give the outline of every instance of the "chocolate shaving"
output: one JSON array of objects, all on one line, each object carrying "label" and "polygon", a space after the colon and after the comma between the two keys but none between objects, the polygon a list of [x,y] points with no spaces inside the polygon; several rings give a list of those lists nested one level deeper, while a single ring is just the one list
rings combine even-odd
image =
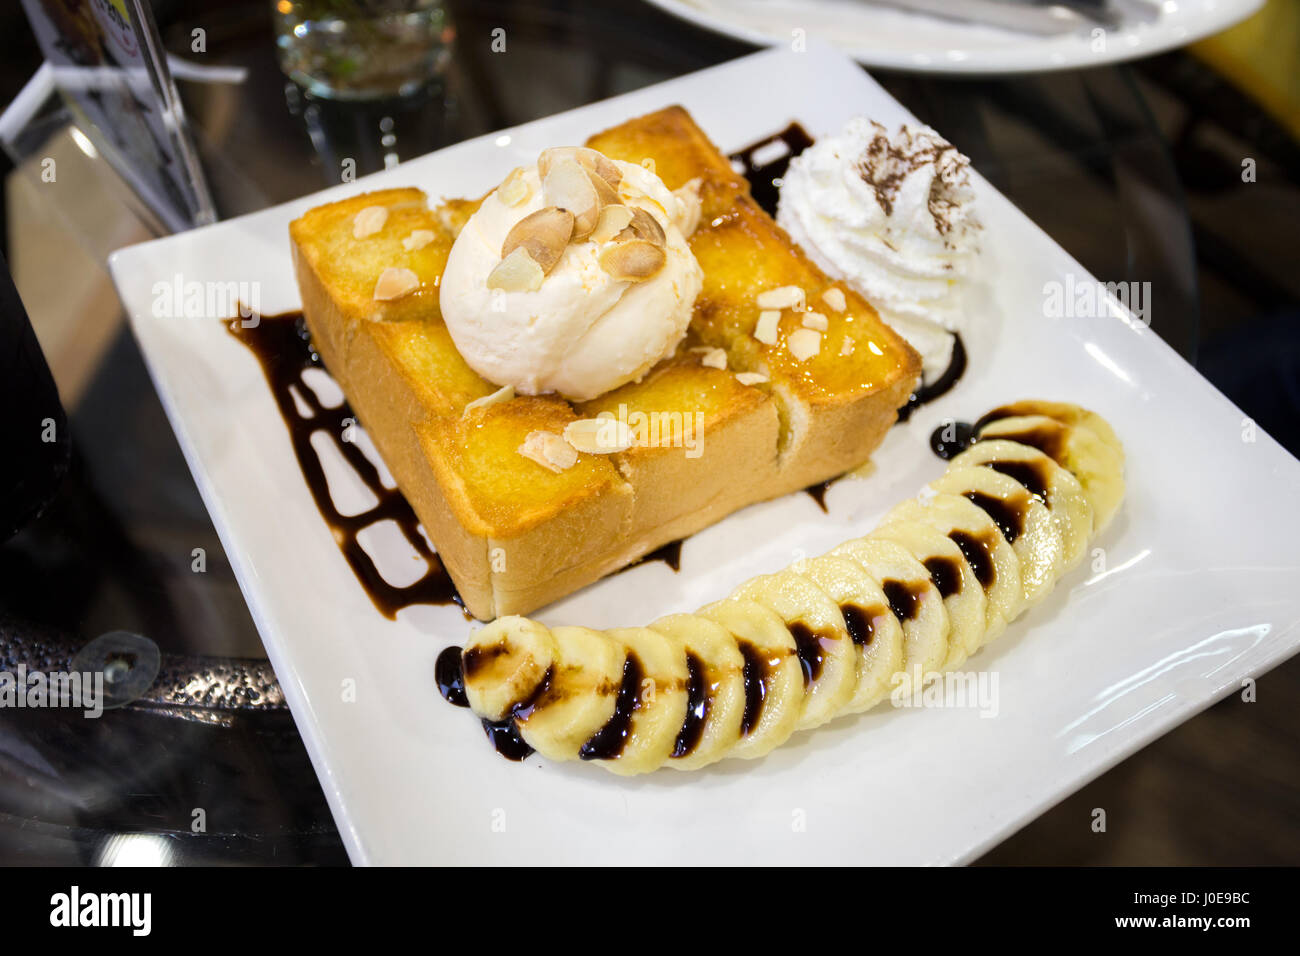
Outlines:
[{"label": "chocolate shaving", "polygon": [[872,123],[877,131],[858,163],[858,172],[863,181],[872,188],[878,203],[887,216],[892,216],[895,202],[907,176],[932,163],[936,170],[927,201],[927,207],[938,231],[945,236],[953,229],[955,216],[961,204],[946,194],[948,188],[959,188],[967,185],[969,161],[951,144],[924,131],[915,136],[906,126],[901,129],[898,144],[891,140],[885,128],[877,123]]}]

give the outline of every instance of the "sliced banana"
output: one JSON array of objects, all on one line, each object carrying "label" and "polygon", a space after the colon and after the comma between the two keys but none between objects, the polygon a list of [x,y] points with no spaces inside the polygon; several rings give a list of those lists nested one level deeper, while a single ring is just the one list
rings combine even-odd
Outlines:
[{"label": "sliced banana", "polygon": [[959,666],[983,644],[987,615],[987,598],[971,566],[958,546],[943,533],[927,524],[891,512],[885,516],[880,527],[873,531],[872,537],[895,541],[912,553],[928,571],[930,578],[942,597],[949,620],[949,650],[942,669],[953,669]]},{"label": "sliced banana", "polygon": [[950,625],[942,597],[931,581],[928,570],[905,548],[895,542],[868,537],[849,541],[832,550],[829,554],[857,562],[877,581],[886,597],[887,605],[902,627],[904,652],[903,670],[890,679],[905,697],[919,689],[917,677],[922,683],[942,666],[948,655]]},{"label": "sliced banana", "polygon": [[556,663],[558,648],[550,631],[540,623],[518,616],[506,616],[495,620],[472,635],[462,652],[462,665],[466,694],[471,709],[482,717],[494,721],[503,720],[532,697],[539,690]]},{"label": "sliced banana", "polygon": [[1124,455],[1123,446],[1110,424],[1101,415],[1076,405],[1052,401],[1031,399],[1018,401],[1001,406],[985,414],[974,424],[977,433],[992,421],[1014,417],[1029,416],[1042,416],[1051,418],[1067,426],[1079,425],[1088,428],[1119,455],[1122,463]]},{"label": "sliced banana", "polygon": [[521,737],[537,752],[550,759],[559,761],[577,759],[583,746],[614,717],[616,699],[624,669],[626,656],[623,646],[611,640],[604,633],[583,627],[565,626],[550,630],[557,647],[557,662],[541,691],[516,710],[514,718]]},{"label": "sliced banana", "polygon": [[987,596],[986,619],[982,642],[987,643],[999,636],[1009,622],[1020,613],[1025,604],[1019,559],[991,517],[968,499],[959,495],[941,493],[919,498],[912,498],[895,507],[890,515],[928,524],[948,536],[962,551]]},{"label": "sliced banana", "polygon": [[1017,481],[1046,505],[1057,522],[1064,544],[1066,569],[1072,568],[1083,556],[1093,529],[1093,510],[1081,485],[1074,475],[1036,448],[1001,439],[981,440],[953,458],[949,467],[983,466],[1007,475]]},{"label": "sliced banana", "polygon": [[698,615],[678,614],[658,619],[649,627],[682,645],[688,668],[687,711],[665,766],[680,770],[696,769],[727,756],[739,739],[745,707],[744,661],[735,638],[719,624]]},{"label": "sliced banana", "polygon": [[857,713],[870,708],[889,695],[894,675],[904,670],[903,629],[889,608],[888,600],[880,586],[861,564],[848,559],[825,555],[797,562],[794,569],[814,583],[838,605],[856,652],[856,680],[853,694],[843,707],[843,713]]},{"label": "sliced banana", "polygon": [[1047,416],[1022,416],[997,419],[983,426],[978,434],[981,439],[1001,438],[1037,448],[1068,470],[1078,479],[1094,511],[1095,532],[1100,532],[1110,522],[1124,495],[1123,454],[1101,439],[1095,431],[1083,425],[1068,425]]},{"label": "sliced banana", "polygon": [[599,761],[619,775],[631,775],[656,769],[668,759],[686,715],[689,674],[682,642],[646,628],[622,628],[605,631],[606,638],[622,645],[626,652],[614,713],[609,722],[584,743],[580,755],[583,759]]},{"label": "sliced banana", "polygon": [[1022,587],[1027,607],[1036,604],[1048,594],[1064,568],[1064,546],[1061,534],[1045,505],[1012,478],[983,467],[952,468],[942,477],[928,485],[933,491],[965,496],[992,517],[1020,561]]},{"label": "sliced banana", "polygon": [[1028,606],[1044,597],[1061,573],[1085,553],[1089,534],[1111,519],[1123,493],[1123,450],[1109,425],[1087,410],[1049,402],[1022,402],[985,415],[979,441],[954,459],[945,475],[889,512],[875,532],[780,572],[755,579],[694,615],[671,615],[648,627],[597,632],[577,627],[548,628],[521,617],[502,617],[473,635],[461,656],[465,688],[470,707],[486,720],[512,720],[526,743],[553,760],[586,759],[619,774],[635,774],[666,766],[687,771],[727,757],[758,758],[784,742],[798,728],[817,726],[842,713],[864,710],[887,696],[915,694],[937,671],[957,667]]},{"label": "sliced banana", "polygon": [[782,743],[793,733],[802,713],[804,697],[803,674],[794,640],[780,618],[769,609],[754,602],[729,598],[702,608],[697,614],[720,625],[734,636],[743,659],[743,677],[746,699],[740,739],[728,756],[747,758],[763,756]]},{"label": "sliced banana", "polygon": [[843,617],[835,603],[813,582],[790,569],[752,579],[733,592],[733,598],[753,601],[771,609],[785,624],[795,641],[804,681],[805,697],[796,730],[816,727],[832,719],[852,697],[856,682],[856,654]]}]

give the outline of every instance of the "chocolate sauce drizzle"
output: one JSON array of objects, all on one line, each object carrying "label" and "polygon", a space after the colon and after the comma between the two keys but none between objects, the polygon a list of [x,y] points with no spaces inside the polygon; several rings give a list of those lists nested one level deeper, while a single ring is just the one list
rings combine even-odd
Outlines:
[{"label": "chocolate sauce drizzle", "polygon": [[743,660],[742,676],[744,685],[745,703],[740,726],[740,734],[743,738],[752,732],[759,722],[767,690],[767,683],[770,676],[767,662],[757,647],[746,641],[738,641],[737,645]]},{"label": "chocolate sauce drizzle", "polygon": [[709,712],[711,702],[705,665],[697,655],[689,651],[685,654],[688,673],[687,690],[688,698],[686,716],[677,736],[671,756],[677,758],[685,757],[695,750],[701,740]]},{"label": "chocolate sauce drizzle", "polygon": [[922,562],[941,597],[945,598],[960,592],[962,583],[960,569],[956,561],[950,558],[936,556],[928,558]]},{"label": "chocolate sauce drizzle", "polygon": [[[399,490],[386,488],[377,469],[356,443],[341,440],[347,428],[358,420],[346,401],[334,408],[326,408],[302,376],[309,368],[325,369],[318,352],[313,348],[300,311],[271,316],[258,316],[255,325],[237,318],[225,322],[229,333],[256,355],[289,433],[295,455],[314,500],[349,565],[381,614],[393,620],[401,609],[417,604],[464,605],[439,558],[419,530],[419,520]],[[427,562],[428,570],[419,580],[403,588],[389,584],[360,543],[358,535],[368,527],[387,520],[394,521],[412,548]],[[351,516],[341,514],[331,497],[322,462],[310,442],[315,432],[325,432],[378,502],[370,509]],[[295,395],[312,413],[306,416],[299,412]]]},{"label": "chocolate sauce drizzle", "polygon": [[1038,426],[1018,432],[997,435],[996,438],[1015,442],[1038,449],[1064,467],[1065,455],[1065,444],[1067,431],[1064,427]]},{"label": "chocolate sauce drizzle", "polygon": [[799,661],[802,669],[804,686],[808,687],[820,677],[825,662],[823,641],[825,635],[815,631],[808,625],[800,620],[787,625],[794,640]]},{"label": "chocolate sauce drizzle", "polygon": [[983,466],[1012,478],[1033,495],[1045,504],[1049,504],[1047,480],[1040,466],[1041,458],[1039,462],[1027,461],[984,461]]},{"label": "chocolate sauce drizzle", "polygon": [[839,606],[849,635],[854,644],[861,647],[869,646],[875,635],[874,619],[876,615],[886,613],[883,609],[877,608],[865,609],[853,604],[844,604]]},{"label": "chocolate sauce drizzle", "polygon": [[616,699],[614,712],[604,726],[599,730],[580,748],[579,757],[584,760],[614,759],[621,755],[630,733],[633,714],[640,706],[640,691],[644,672],[641,663],[635,654],[629,653],[625,659],[622,680]]},{"label": "chocolate sauce drizzle", "polygon": [[912,621],[919,614],[921,596],[924,592],[926,585],[920,583],[910,584],[894,580],[887,580],[882,582],[882,589],[890,606],[891,611],[900,622]]},{"label": "chocolate sauce drizzle", "polygon": [[992,543],[983,535],[977,535],[961,530],[954,530],[947,535],[959,548],[974,572],[977,580],[985,590],[992,586],[996,578],[995,565],[992,558]]},{"label": "chocolate sauce drizzle", "polygon": [[975,491],[967,491],[963,495],[986,512],[998,527],[1009,544],[1013,544],[1023,532],[1026,508],[1029,500],[1027,496],[1021,501],[1013,499],[1005,499]]}]

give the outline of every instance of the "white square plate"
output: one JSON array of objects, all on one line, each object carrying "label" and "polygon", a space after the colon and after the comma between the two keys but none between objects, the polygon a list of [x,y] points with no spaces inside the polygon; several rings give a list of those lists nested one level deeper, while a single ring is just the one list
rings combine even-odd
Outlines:
[{"label": "white square plate", "polygon": [[547,146],[573,143],[635,115],[680,102],[724,151],[741,147],[799,121],[817,137],[861,113],[891,126],[912,118],[856,66],[823,47],[805,53],[769,52],[427,155],[372,177],[232,221],[119,251],[111,269],[165,406],[238,577],[352,858],[356,863],[622,862],[953,863],[967,861],[1124,757],[1295,652],[1300,638],[1299,463],[1263,434],[1145,326],[1113,300],[1101,318],[1048,318],[1044,284],[1091,281],[1083,269],[984,180],[975,182],[985,228],[985,301],[972,317],[971,368],[955,390],[891,431],[868,478],[847,478],[830,487],[827,515],[804,493],[746,509],[686,541],[679,574],[656,562],[615,575],[544,610],[540,619],[599,627],[639,624],[725,596],[738,582],[870,531],[879,515],[944,469],[927,447],[930,432],[944,417],[971,419],[999,403],[1027,396],[1078,402],[1107,416],[1128,449],[1128,498],[1090,558],[968,666],[998,675],[997,715],[988,720],[975,709],[878,709],[795,738],[760,762],[733,761],[703,772],[622,779],[591,766],[509,762],[494,754],[471,714],[441,701],[432,674],[438,651],[464,641],[469,627],[456,608],[413,608],[391,621],[378,614],[341,555],[309,494],[260,366],[218,318],[155,318],[156,282],[257,283],[268,314],[298,306],[286,224],[311,206],[363,190],[416,184],[435,196],[478,195]]}]

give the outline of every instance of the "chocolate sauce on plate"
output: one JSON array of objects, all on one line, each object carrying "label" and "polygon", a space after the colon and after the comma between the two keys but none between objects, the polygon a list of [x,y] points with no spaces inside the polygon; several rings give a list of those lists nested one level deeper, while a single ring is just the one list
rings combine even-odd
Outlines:
[{"label": "chocolate sauce on plate", "polygon": [[462,661],[462,649],[458,646],[451,646],[444,649],[438,656],[435,663],[435,678],[440,694],[450,703],[459,707],[469,707],[465,688]]},{"label": "chocolate sauce on plate", "polygon": [[[797,123],[792,123],[783,130],[752,144],[728,157],[748,182],[751,194],[756,203],[775,219],[780,187],[791,160],[814,143],[814,139]],[[778,143],[786,146],[786,151],[765,163],[758,162],[758,154]]]},{"label": "chocolate sauce on plate", "polygon": [[[458,646],[449,646],[440,653],[435,664],[435,679],[440,693],[449,703],[459,707],[469,707],[465,689],[462,659],[462,649]],[[510,760],[521,761],[535,751],[524,741],[515,722],[513,713],[500,721],[481,720],[484,732],[498,753]]]},{"label": "chocolate sauce on plate", "polygon": [[836,477],[808,486],[804,490],[818,505],[825,514],[828,511],[825,499],[828,490],[841,476]]},{"label": "chocolate sauce on plate", "polygon": [[675,572],[680,572],[681,552],[684,539],[679,539],[670,542],[644,555],[640,558],[621,569],[620,572],[652,561],[662,561]]},{"label": "chocolate sauce on plate", "polygon": [[929,439],[931,449],[941,460],[949,461],[976,442],[976,428],[969,423],[960,421],[950,421],[936,427]]},{"label": "chocolate sauce on plate", "polygon": [[963,340],[959,333],[953,332],[953,349],[948,366],[941,375],[929,384],[920,384],[907,401],[898,411],[898,422],[906,422],[917,408],[935,400],[951,390],[967,369],[967,355]]},{"label": "chocolate sauce on plate", "polygon": [[482,725],[485,733],[496,751],[504,757],[513,761],[522,761],[535,752],[533,748],[524,741],[512,716],[503,720],[494,722],[483,718]]},{"label": "chocolate sauce on plate", "polygon": [[[300,311],[272,316],[258,316],[256,324],[247,326],[244,319],[227,320],[227,331],[256,355],[289,433],[294,452],[313,499],[357,578],[383,616],[393,620],[401,609],[418,604],[455,604],[465,607],[442,563],[419,530],[419,520],[399,490],[386,488],[377,469],[356,443],[341,440],[347,428],[357,420],[346,401],[333,408],[326,408],[302,376],[310,368],[324,369],[320,356],[313,347]],[[363,529],[386,520],[394,521],[412,548],[427,562],[428,569],[422,578],[403,588],[389,584],[358,540]],[[311,443],[312,434],[323,431],[331,436],[340,452],[378,502],[372,508],[352,516],[341,514],[331,497],[322,463]],[[298,401],[306,405],[309,415],[299,412]]]}]

